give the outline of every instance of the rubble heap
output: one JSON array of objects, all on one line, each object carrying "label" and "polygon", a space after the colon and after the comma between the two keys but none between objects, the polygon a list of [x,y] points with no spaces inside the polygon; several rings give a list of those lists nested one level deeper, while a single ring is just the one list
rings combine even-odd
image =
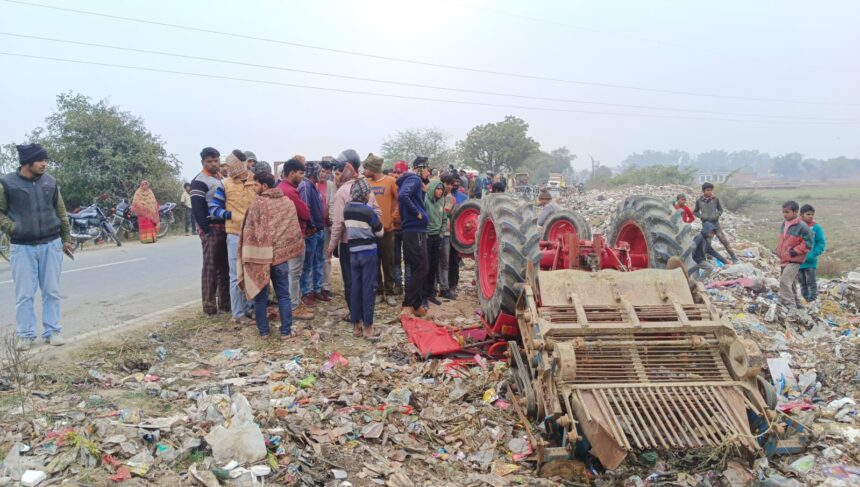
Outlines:
[{"label": "rubble heap", "polygon": [[[778,389],[779,434],[798,443],[787,455],[756,459],[704,456],[694,452],[637,452],[617,471],[601,471],[597,465],[582,463],[564,480],[537,477],[528,431],[506,394],[508,377],[507,364],[476,355],[450,359],[422,360],[403,334],[396,308],[376,305],[382,339],[374,343],[352,336],[350,325],[341,322],[343,298],[318,305],[317,317],[290,343],[260,340],[254,327],[236,327],[225,318],[213,320],[193,314],[111,344],[97,344],[68,363],[47,366],[26,378],[11,377],[5,367],[0,373],[0,485],[76,481],[81,485],[202,485],[206,486],[299,485],[478,486],[586,484],[725,486],[859,485],[860,459],[857,395],[860,373],[857,308],[860,304],[860,277],[820,281],[821,300],[790,321],[775,306],[778,263],[767,248],[733,238],[741,263],[722,267],[708,284],[708,292],[747,343],[756,366],[762,367]],[[630,194],[648,194],[670,202],[677,193],[693,194],[689,187],[639,187],[573,195],[558,202],[587,216],[596,230],[608,221],[616,205]],[[464,262],[459,299],[431,309],[432,320],[463,328],[478,323],[473,261]],[[730,237],[745,218],[726,213],[722,224]],[[19,379],[26,384],[24,414],[13,389]]]}]

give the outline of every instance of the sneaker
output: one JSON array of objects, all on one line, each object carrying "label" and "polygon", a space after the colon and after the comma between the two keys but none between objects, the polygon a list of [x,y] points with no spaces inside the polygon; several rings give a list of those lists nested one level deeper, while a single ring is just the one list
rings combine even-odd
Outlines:
[{"label": "sneaker", "polygon": [[386,302],[388,306],[393,307],[397,306],[398,302],[393,296],[389,296],[386,298]]},{"label": "sneaker", "polygon": [[55,346],[61,346],[65,344],[65,341],[60,335],[55,333],[55,334],[45,338],[45,342],[50,345]]},{"label": "sneaker", "polygon": [[305,320],[310,320],[314,318],[314,313],[303,304],[300,304],[297,308],[292,311],[292,316],[294,319]]},{"label": "sneaker", "polygon": [[324,291],[314,293],[314,297],[318,300],[320,301],[327,302],[331,301],[331,299],[329,291],[323,290]]},{"label": "sneaker", "polygon": [[457,295],[453,292],[450,290],[445,290],[440,294],[443,299],[449,300],[453,300],[457,299]]},{"label": "sneaker", "polygon": [[15,347],[15,351],[27,351],[31,349],[36,339],[30,338],[19,338]]},{"label": "sneaker", "polygon": [[434,296],[432,296],[428,298],[428,300],[429,302],[436,305],[440,305],[443,303]]},{"label": "sneaker", "polygon": [[315,306],[316,304],[315,294],[313,293],[306,293],[308,294],[303,295],[301,299],[302,303],[306,306]]}]

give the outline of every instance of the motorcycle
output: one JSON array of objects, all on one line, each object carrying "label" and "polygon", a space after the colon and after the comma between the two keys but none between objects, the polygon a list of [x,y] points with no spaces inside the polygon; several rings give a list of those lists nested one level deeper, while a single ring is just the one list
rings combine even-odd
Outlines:
[{"label": "motorcycle", "polygon": [[92,240],[95,242],[106,242],[113,239],[117,246],[121,246],[121,242],[117,235],[116,230],[105,214],[98,205],[94,203],[88,207],[76,213],[72,212],[68,213],[71,229],[71,234],[76,250],[80,249],[85,241]]},{"label": "motorcycle", "polygon": [[[114,213],[113,224],[118,230],[123,233],[126,239],[131,235],[139,232],[137,215],[132,211],[129,203],[125,200],[121,200],[117,205]],[[157,238],[162,238],[168,234],[171,224],[175,222],[173,212],[177,204],[170,202],[159,205],[159,210],[160,220]]]}]

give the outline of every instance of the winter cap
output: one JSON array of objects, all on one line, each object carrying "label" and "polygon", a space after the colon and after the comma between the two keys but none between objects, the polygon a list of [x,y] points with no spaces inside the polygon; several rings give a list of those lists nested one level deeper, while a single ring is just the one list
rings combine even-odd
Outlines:
[{"label": "winter cap", "polygon": [[366,203],[368,200],[368,196],[370,192],[370,188],[365,178],[360,178],[355,181],[350,189],[350,194],[352,202],[357,202]]},{"label": "winter cap", "polygon": [[419,156],[413,161],[412,166],[412,168],[420,168],[427,167],[429,166],[429,162],[427,157],[423,156]]},{"label": "winter cap", "polygon": [[380,172],[384,161],[382,157],[376,156],[371,152],[367,157],[363,163],[364,167],[374,172]]},{"label": "winter cap", "polygon": [[37,143],[18,145],[16,147],[19,157],[19,163],[21,166],[26,165],[31,165],[35,162],[48,159],[48,153],[43,147],[43,146]]},{"label": "winter cap", "polygon": [[346,149],[339,154],[335,159],[339,162],[344,163],[348,163],[352,165],[354,169],[358,169],[361,163],[360,157],[356,151],[352,149]]},{"label": "winter cap", "polygon": [[402,173],[408,172],[408,166],[406,162],[402,160],[401,160],[394,164],[393,170],[397,172]]},{"label": "winter cap", "polygon": [[226,165],[228,177],[243,179],[247,174],[247,167],[245,163],[246,159],[245,153],[238,149],[235,149],[227,156],[224,164]]},{"label": "winter cap", "polygon": [[246,160],[252,160],[257,161],[257,156],[251,151],[244,151],[244,154],[246,158]]},{"label": "winter cap", "polygon": [[305,163],[305,178],[315,181],[318,179],[321,165],[320,166],[320,161],[309,161]]}]

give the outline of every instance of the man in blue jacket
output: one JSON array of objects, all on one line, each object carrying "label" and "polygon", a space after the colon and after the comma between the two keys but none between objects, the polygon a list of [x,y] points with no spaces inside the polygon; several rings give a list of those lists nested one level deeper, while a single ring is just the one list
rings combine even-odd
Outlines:
[{"label": "man in blue jacket", "polygon": [[428,268],[427,235],[428,218],[424,205],[425,194],[422,180],[429,177],[428,161],[427,157],[419,156],[412,162],[412,170],[401,175],[397,180],[398,190],[398,202],[401,221],[404,260],[410,271],[410,278],[406,283],[403,302],[403,312],[407,313],[411,311],[415,316],[424,316],[427,312],[427,307],[423,300],[427,277]]}]

